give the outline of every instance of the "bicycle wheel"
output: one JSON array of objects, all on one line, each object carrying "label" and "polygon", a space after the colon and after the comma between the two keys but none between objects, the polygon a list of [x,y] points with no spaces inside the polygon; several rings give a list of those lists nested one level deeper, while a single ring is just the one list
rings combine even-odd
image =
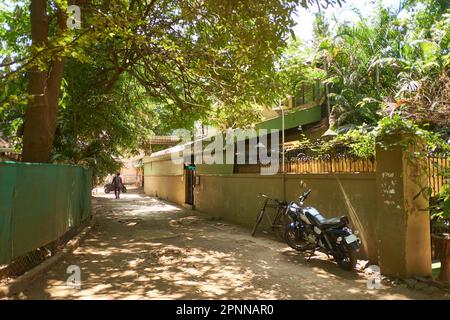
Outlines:
[{"label": "bicycle wheel", "polygon": [[288,225],[291,221],[287,215],[285,213],[286,208],[285,207],[281,207],[277,210],[277,214],[273,222],[272,226],[272,230],[280,241],[284,241],[285,239],[285,235],[286,225]]},{"label": "bicycle wheel", "polygon": [[257,228],[261,222],[263,218],[265,211],[267,203],[267,199],[266,201],[265,199],[264,204],[259,213],[256,220],[254,227],[252,231],[252,238],[255,235]]}]

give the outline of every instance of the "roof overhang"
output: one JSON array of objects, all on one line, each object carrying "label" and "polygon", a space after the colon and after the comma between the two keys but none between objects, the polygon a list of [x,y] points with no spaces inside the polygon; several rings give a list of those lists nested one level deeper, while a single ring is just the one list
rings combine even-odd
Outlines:
[{"label": "roof overhang", "polygon": [[[297,127],[318,122],[322,120],[322,111],[320,105],[317,105],[309,108],[286,112],[284,118],[284,129],[286,130]],[[256,129],[261,129],[272,130],[276,129],[281,130],[283,125],[281,116],[275,118],[264,121],[256,125]]]}]

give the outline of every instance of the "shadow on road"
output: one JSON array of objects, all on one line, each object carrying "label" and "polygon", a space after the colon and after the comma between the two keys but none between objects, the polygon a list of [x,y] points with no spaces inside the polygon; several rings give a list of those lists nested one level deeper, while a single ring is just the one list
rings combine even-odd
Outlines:
[{"label": "shadow on road", "polygon": [[[307,262],[305,256],[294,251],[282,243],[263,237],[252,238],[249,231],[238,226],[211,220],[192,211],[183,209],[169,203],[143,195],[137,190],[131,190],[117,201],[112,194],[94,193],[93,205],[97,222],[87,240],[72,254],[56,265],[16,298],[43,299],[216,299],[390,299],[427,298],[426,294],[399,287],[376,290],[367,290],[364,276],[341,270],[337,265],[320,254]],[[81,290],[66,286],[68,265],[78,265],[81,269]]]}]

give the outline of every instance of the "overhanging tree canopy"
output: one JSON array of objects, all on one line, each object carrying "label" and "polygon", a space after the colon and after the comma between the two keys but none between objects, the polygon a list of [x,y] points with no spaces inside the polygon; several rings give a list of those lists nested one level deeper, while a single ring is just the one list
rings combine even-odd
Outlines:
[{"label": "overhanging tree canopy", "polygon": [[[23,2],[17,2],[18,9],[6,19],[22,31],[26,30],[28,16],[31,22],[30,33],[22,32],[22,36],[27,40],[22,47],[16,48],[10,44],[12,62],[3,60],[1,67],[14,66],[14,71],[5,72],[4,79],[27,74],[29,99],[25,119],[23,142],[23,161],[49,162],[57,125],[58,107],[65,60],[69,57],[85,63],[91,62],[95,52],[101,52],[105,65],[99,76],[99,86],[108,92],[123,73],[131,74],[145,89],[147,95],[185,113],[205,113],[213,103],[235,105],[246,102],[265,103],[274,97],[276,86],[272,77],[274,62],[279,55],[293,24],[292,15],[297,5],[326,4],[341,3],[339,0],[302,1],[296,0],[282,0],[261,2],[246,0],[235,1],[229,0],[178,1],[160,0],[66,1],[33,0],[31,4],[25,0],[25,6],[30,5],[30,14],[25,12]],[[66,8],[68,4],[78,4],[82,13],[82,29],[69,31],[66,26]]]}]

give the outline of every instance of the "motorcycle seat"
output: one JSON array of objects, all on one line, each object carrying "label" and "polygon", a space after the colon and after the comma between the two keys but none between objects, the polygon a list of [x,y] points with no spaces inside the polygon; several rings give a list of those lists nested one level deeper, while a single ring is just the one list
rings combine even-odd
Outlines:
[{"label": "motorcycle seat", "polygon": [[345,226],[341,218],[333,217],[335,218],[326,219],[320,222],[319,227],[322,228],[338,227],[342,227]]},{"label": "motorcycle seat", "polygon": [[320,228],[323,229],[334,227],[341,227],[345,226],[345,221],[344,223],[343,219],[345,216],[340,217],[336,217],[330,218],[328,219],[322,216],[318,211],[314,209],[315,210],[307,210],[306,213],[307,217],[315,224]]}]

